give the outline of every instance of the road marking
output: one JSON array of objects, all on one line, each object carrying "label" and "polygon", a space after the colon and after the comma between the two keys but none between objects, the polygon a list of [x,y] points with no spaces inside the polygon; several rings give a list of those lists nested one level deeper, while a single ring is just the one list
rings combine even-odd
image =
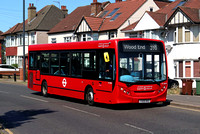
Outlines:
[{"label": "road marking", "polygon": [[186,108],[178,106],[174,106],[170,105],[168,106],[171,107],[181,109],[187,110],[191,111],[200,112],[200,110],[190,108]]},{"label": "road marking", "polygon": [[47,104],[48,101],[41,99],[36,98],[28,96],[20,95],[21,97],[30,99],[39,101],[44,102],[46,102]]},{"label": "road marking", "polygon": [[89,112],[75,108],[64,105],[63,106],[63,107],[73,110],[87,114],[92,115],[98,117],[99,117],[101,116],[94,113]]},{"label": "road marking", "polygon": [[153,134],[155,134],[153,132],[139,127],[126,123],[125,124],[126,126],[134,128],[148,133]]},{"label": "road marking", "polygon": [[0,92],[1,93],[9,94],[9,92],[1,91]]},{"label": "road marking", "polygon": [[[5,131],[9,134],[13,134],[13,132],[6,128],[1,124],[0,125],[0,134],[4,133],[2,134],[4,134]],[[3,130],[4,132],[2,132]],[[1,132],[1,130],[2,130],[2,131]]]},{"label": "road marking", "polygon": [[12,134],[14,133],[9,130],[10,129],[5,128],[5,131],[9,133],[7,134]]}]

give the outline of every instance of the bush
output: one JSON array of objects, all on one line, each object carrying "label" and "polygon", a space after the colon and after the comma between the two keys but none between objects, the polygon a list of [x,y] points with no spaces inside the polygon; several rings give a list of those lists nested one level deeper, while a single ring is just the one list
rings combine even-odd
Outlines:
[{"label": "bush", "polygon": [[17,68],[18,68],[18,64],[12,64],[12,66],[16,67]]},{"label": "bush", "polygon": [[171,88],[167,90],[167,94],[180,94],[180,88],[176,87],[177,88]]}]

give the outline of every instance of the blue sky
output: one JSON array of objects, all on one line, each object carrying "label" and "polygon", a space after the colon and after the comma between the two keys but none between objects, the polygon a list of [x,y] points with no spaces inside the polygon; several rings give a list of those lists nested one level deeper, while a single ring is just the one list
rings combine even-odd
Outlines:
[{"label": "blue sky", "polygon": [[[15,25],[15,24],[23,22],[23,0],[1,0],[0,9],[0,31],[5,32]],[[93,1],[94,0],[25,0],[26,4],[26,19],[27,17],[27,9],[29,5],[29,3],[34,3],[35,7],[36,5],[37,11],[38,11],[47,5],[52,5],[52,4],[58,7],[59,7],[59,2],[61,7],[61,5],[66,5],[69,12],[70,13],[75,9],[80,6],[90,5]],[[108,0],[98,0],[98,2],[103,2],[108,1]],[[114,0],[109,0],[112,4],[113,3],[116,1]]]}]

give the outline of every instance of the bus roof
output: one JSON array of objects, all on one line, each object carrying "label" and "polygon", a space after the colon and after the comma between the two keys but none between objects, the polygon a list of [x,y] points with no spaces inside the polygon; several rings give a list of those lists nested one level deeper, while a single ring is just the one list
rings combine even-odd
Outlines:
[{"label": "bus roof", "polygon": [[163,41],[151,39],[137,38],[127,38],[123,39],[119,39],[109,40],[91,41],[74,42],[59,43],[45,44],[43,44],[29,45],[29,51],[40,51],[57,50],[73,50],[94,49],[101,49],[105,48],[109,49],[115,48],[119,41],[134,40],[142,40],[153,41],[162,42],[164,45]]}]

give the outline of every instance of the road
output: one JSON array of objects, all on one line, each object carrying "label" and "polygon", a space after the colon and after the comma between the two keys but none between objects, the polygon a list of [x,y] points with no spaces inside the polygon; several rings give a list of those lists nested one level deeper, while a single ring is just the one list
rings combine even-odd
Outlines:
[{"label": "road", "polygon": [[192,111],[188,109],[180,109],[176,107],[159,105],[160,104],[140,105],[136,104],[120,105],[112,105],[98,104],[95,106],[89,106],[82,101],[65,97],[52,95],[49,97],[43,97],[39,92],[32,91],[25,86],[20,85],[4,84],[0,83],[0,124],[3,124],[9,134],[72,134],[180,134],[200,134],[200,111]]}]

